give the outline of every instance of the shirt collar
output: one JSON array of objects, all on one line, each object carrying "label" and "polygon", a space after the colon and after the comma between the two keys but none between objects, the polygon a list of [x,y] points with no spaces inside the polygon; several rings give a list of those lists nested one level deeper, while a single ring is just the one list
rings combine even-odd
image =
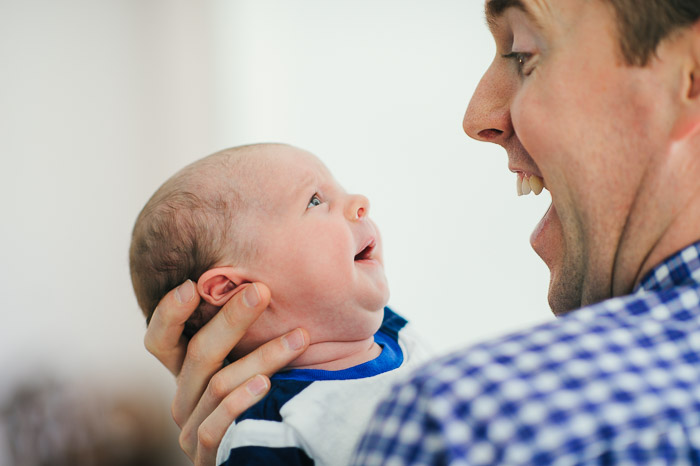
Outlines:
[{"label": "shirt collar", "polygon": [[669,257],[646,274],[635,291],[637,292],[650,291],[661,291],[680,286],[696,286],[700,285],[700,241],[685,248]]}]

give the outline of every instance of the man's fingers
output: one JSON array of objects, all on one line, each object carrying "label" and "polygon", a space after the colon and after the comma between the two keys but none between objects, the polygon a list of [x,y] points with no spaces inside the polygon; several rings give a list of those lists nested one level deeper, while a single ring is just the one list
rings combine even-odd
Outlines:
[{"label": "man's fingers", "polygon": [[215,464],[217,449],[226,431],[233,421],[244,411],[262,399],[269,390],[270,386],[269,378],[262,375],[255,375],[226,396],[214,410],[201,424],[192,424],[197,427],[196,431],[188,432],[186,442],[182,442],[185,432],[184,428],[181,438],[181,446],[185,443],[192,445],[196,441],[195,465],[206,465]]},{"label": "man's fingers", "polygon": [[[178,388],[173,405],[173,416],[179,426],[188,419],[214,374],[220,370],[225,358],[240,340],[250,326],[268,306],[270,298],[269,289],[262,283],[247,285],[246,289],[236,295],[204,326],[196,332],[187,346],[187,351],[178,380]],[[243,375],[241,382],[255,374],[262,371],[256,370]]]},{"label": "man's fingers", "polygon": [[199,304],[200,298],[192,281],[188,280],[174,290],[170,291],[159,303],[151,319],[144,338],[144,344],[151,353],[176,376],[180,373],[186,350],[186,342],[182,335],[185,323]]},{"label": "man's fingers", "polygon": [[246,386],[251,396],[247,398],[240,394],[235,398],[237,403],[227,402],[228,410],[227,425],[232,422],[259,399],[251,395],[256,392],[254,386],[249,386],[255,374],[262,374],[270,376],[284,367],[300,356],[307,349],[309,342],[308,332],[300,328],[263,345],[246,356],[222,369],[212,377],[200,401],[189,418],[181,436],[181,442],[189,441],[192,446],[195,440],[193,431],[187,431],[187,426],[198,426],[206,421],[214,411],[220,410],[223,400],[227,400],[231,394]]},{"label": "man's fingers", "polygon": [[234,347],[240,340],[248,329],[268,306],[270,298],[269,288],[262,284],[251,283],[245,286],[244,290],[237,294],[204,326],[192,337],[188,349],[188,359],[185,364],[221,364]]},{"label": "man's fingers", "polygon": [[244,357],[235,362],[236,368],[235,372],[228,372],[233,364],[221,371],[221,375],[225,378],[230,387],[239,385],[245,379],[243,374],[250,374],[261,373],[270,376],[281,369],[288,365],[297,358],[307,349],[310,339],[307,331],[303,329],[296,329],[288,333],[271,341],[266,343]]},{"label": "man's fingers", "polygon": [[144,340],[146,348],[153,354],[177,377],[178,387],[172,407],[173,418],[183,429],[180,437],[181,447],[196,464],[207,465],[214,463],[218,446],[229,425],[243,412],[262,398],[270,387],[268,376],[286,366],[305,351],[309,343],[308,332],[298,329],[263,345],[243,358],[222,369],[223,361],[270,303],[270,291],[263,283],[248,284],[238,293],[187,342],[182,335],[185,324],[199,304],[200,298],[193,282],[189,280],[163,298],[154,312]]},{"label": "man's fingers", "polygon": [[[191,451],[196,450],[195,463],[205,465],[214,464],[217,449],[229,425],[245,411],[259,401],[270,388],[268,377],[288,365],[306,350],[310,340],[307,332],[301,328],[295,330],[266,343],[244,357],[222,369],[212,377],[206,390],[183,430],[181,437],[181,446]],[[199,426],[195,438],[194,426]],[[259,373],[253,377],[249,375]]]}]

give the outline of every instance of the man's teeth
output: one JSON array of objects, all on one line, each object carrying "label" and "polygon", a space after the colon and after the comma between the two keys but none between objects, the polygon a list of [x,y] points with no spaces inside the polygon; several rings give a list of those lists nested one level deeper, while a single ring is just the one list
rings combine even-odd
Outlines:
[{"label": "man's teeth", "polygon": [[544,187],[543,179],[541,177],[534,175],[526,175],[518,173],[516,180],[516,188],[518,196],[527,195],[531,192],[538,196],[542,191]]}]

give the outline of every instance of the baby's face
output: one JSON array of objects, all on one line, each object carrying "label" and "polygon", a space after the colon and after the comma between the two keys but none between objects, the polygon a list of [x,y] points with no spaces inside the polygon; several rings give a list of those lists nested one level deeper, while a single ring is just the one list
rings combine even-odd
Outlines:
[{"label": "baby's face", "polygon": [[256,158],[252,176],[248,180],[244,196],[250,200],[245,227],[257,249],[255,261],[244,267],[250,281],[261,281],[271,289],[272,305],[249,330],[239,349],[245,352],[283,333],[302,326],[309,331],[312,343],[324,341],[354,341],[368,338],[376,332],[383,318],[383,309],[390,296],[383,266],[381,239],[377,227],[369,218],[369,201],[364,196],[349,194],[337,183],[328,170],[315,156],[295,148],[282,146]]}]

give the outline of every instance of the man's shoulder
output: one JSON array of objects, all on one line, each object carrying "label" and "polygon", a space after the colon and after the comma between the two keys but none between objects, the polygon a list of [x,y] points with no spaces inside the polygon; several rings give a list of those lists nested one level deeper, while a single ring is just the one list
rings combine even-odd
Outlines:
[{"label": "man's shoulder", "polygon": [[408,381],[399,385],[380,405],[360,445],[354,464],[384,464],[395,460],[402,464],[444,464],[461,461],[465,464],[552,464],[648,463],[655,460],[665,464],[691,460],[700,464],[700,266],[695,251],[685,249],[661,264],[633,295],[611,299],[573,312],[559,319],[446,355],[419,368]]},{"label": "man's shoulder", "polygon": [[433,361],[415,373],[414,379],[429,381],[436,385],[470,376],[488,385],[515,379],[538,379],[543,373],[555,371],[560,374],[571,373],[572,377],[583,370],[586,361],[601,368],[601,375],[619,367],[612,361],[622,358],[639,369],[655,362],[643,356],[644,352],[669,352],[670,344],[677,344],[700,352],[700,289],[696,287],[684,287],[657,293],[642,293],[612,299],[574,311],[555,320],[454,352]]},{"label": "man's shoulder", "polygon": [[609,300],[535,327],[449,354],[426,365],[414,373],[410,382],[399,388],[392,403],[383,407],[389,418],[415,411],[416,422],[437,428],[436,438],[444,439],[446,451],[464,444],[463,438],[450,445],[451,434],[460,433],[470,438],[470,445],[501,446],[499,462],[527,458],[545,463],[553,459],[545,457],[555,452],[588,456],[586,439],[591,436],[605,438],[609,445],[635,442],[635,434],[660,441],[672,424],[686,427],[700,424],[700,364],[700,314],[698,289],[688,287],[657,293],[638,294]]}]

